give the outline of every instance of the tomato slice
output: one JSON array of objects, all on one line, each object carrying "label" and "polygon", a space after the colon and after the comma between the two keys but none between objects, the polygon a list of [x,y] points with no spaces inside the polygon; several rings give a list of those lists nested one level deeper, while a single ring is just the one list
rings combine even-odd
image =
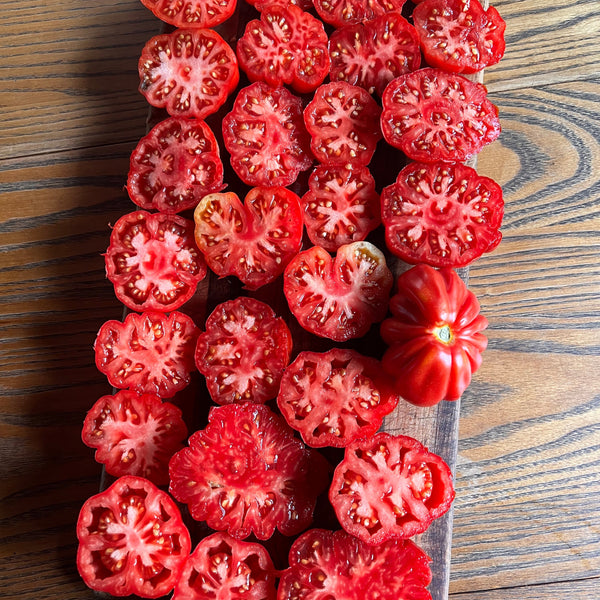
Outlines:
[{"label": "tomato slice", "polygon": [[284,292],[291,311],[303,328],[319,336],[336,341],[344,341],[365,335],[372,324],[383,319],[387,311],[389,295],[393,282],[393,277],[386,264],[384,254],[370,242],[355,242],[340,247],[334,260],[324,248],[316,246],[302,252],[289,263],[284,273]]},{"label": "tomato slice", "polygon": [[501,134],[497,107],[488,100],[486,89],[483,85],[469,80],[462,76],[445,72],[439,69],[425,68],[398,77],[387,86],[382,97],[383,109],[381,120],[383,135],[388,143],[401,150],[412,160],[426,162],[462,162],[476,154],[486,145],[494,141]]},{"label": "tomato slice", "polygon": [[187,560],[174,590],[172,600],[206,600],[210,598],[238,600],[276,600],[276,587],[275,583],[276,571],[267,550],[259,544],[237,540],[224,533],[217,532],[201,540]]},{"label": "tomato slice", "polygon": [[455,164],[436,163],[432,164],[414,162],[405,167],[399,174],[396,182],[382,191],[381,200],[387,247],[395,254],[407,262],[412,264],[423,263],[436,267],[459,267],[466,266],[485,252],[490,252],[500,243],[502,235],[499,229],[503,219],[504,205],[501,187],[491,179],[478,175],[474,169],[459,163]]},{"label": "tomato slice", "polygon": [[248,192],[243,205],[235,193],[219,193],[206,196],[199,204],[194,212],[196,244],[205,257],[209,267],[220,277],[234,275],[244,283],[246,288],[254,290],[274,280],[284,271],[285,267],[301,248],[303,225],[299,196],[284,187],[257,187]]},{"label": "tomato slice", "polygon": [[235,11],[238,0],[141,0],[143,4],[164,22],[180,28],[210,28],[222,23],[232,16]]},{"label": "tomato slice", "polygon": [[370,20],[379,15],[391,12],[400,12],[406,0],[314,0],[314,5],[317,12],[322,19],[336,28],[344,27],[344,25],[362,23]]},{"label": "tomato slice", "polygon": [[308,169],[313,161],[310,151],[310,137],[305,128],[303,120],[301,99],[282,87],[273,88],[263,82],[257,82],[239,91],[232,110],[223,120],[224,143],[230,155],[231,165],[242,181],[249,185],[258,186],[288,186],[295,182],[300,172]]},{"label": "tomato slice", "polygon": [[322,85],[316,91],[313,98],[304,111],[304,120],[308,131],[311,136],[311,148],[318,161],[325,164],[365,166],[371,161],[378,141],[382,136],[379,124],[381,109],[369,93],[363,88],[341,81]]},{"label": "tomato slice", "polygon": [[504,55],[505,47],[504,33],[506,25],[496,8],[490,6],[486,11],[478,0],[425,0],[413,12],[413,20],[421,41],[421,45],[427,63],[431,66],[458,73],[474,73],[499,62]]},{"label": "tomato slice", "polygon": [[292,429],[264,404],[244,403],[216,407],[210,410],[208,427],[193,434],[189,440],[189,446],[174,455],[170,463],[170,491],[176,499],[188,505],[192,518],[205,522],[213,529],[226,532],[238,539],[247,538],[252,532],[260,541],[270,538],[276,528],[285,535],[296,535],[310,524],[317,497],[327,484],[323,462],[300,441],[294,437]]},{"label": "tomato slice", "polygon": [[322,83],[329,72],[328,38],[321,21],[293,4],[276,3],[265,5],[261,12],[260,19],[249,21],[242,37],[237,42],[236,50],[240,66],[246,73],[250,81],[263,81],[274,87],[288,84],[299,93],[311,92]]},{"label": "tomato slice", "polygon": [[168,470],[168,463],[172,455],[184,446],[183,442],[187,439],[187,428],[182,418],[181,410],[170,402],[162,402],[161,398],[154,394],[141,394],[127,390],[120,390],[114,395],[103,396],[95,403],[85,417],[82,433],[82,441],[88,446],[96,449],[95,458],[97,462],[104,464],[108,473],[115,477],[130,475],[145,477],[157,485],[165,485],[169,483]]},{"label": "tomato slice", "polygon": [[247,402],[263,403],[276,397],[284,369],[289,363],[293,344],[290,330],[283,319],[278,317],[269,305],[254,299],[243,296],[218,305],[206,320],[205,332],[198,337],[195,356],[197,368],[206,377],[207,387],[212,399],[219,404],[238,402]]},{"label": "tomato slice", "polygon": [[127,307],[137,311],[154,310],[165,312],[177,309],[192,297],[200,281],[206,276],[207,268],[204,258],[194,242],[194,223],[180,216],[136,211],[120,218],[112,230],[108,249],[105,255],[106,275],[113,284],[117,298]]},{"label": "tomato slice", "polygon": [[219,34],[210,29],[179,29],[172,32],[155,36],[148,41],[144,47],[139,61],[140,91],[152,106],[166,109],[171,116],[204,118],[216,112],[225,102],[229,94],[239,83],[239,71],[235,53]]},{"label": "tomato slice", "polygon": [[326,598],[337,598],[351,600],[361,600],[365,598],[377,598],[381,600],[432,600],[426,588],[433,579],[429,565],[431,559],[411,540],[390,540],[376,546],[370,546],[341,530],[333,532],[321,529],[312,529],[302,534],[293,544],[289,554],[289,568],[282,572],[278,592],[278,600],[322,600]]},{"label": "tomato slice", "polygon": [[395,436],[382,432],[370,438],[356,441],[346,448],[344,457],[335,470],[329,494],[330,501],[344,530],[366,543],[376,545],[391,539],[405,539],[424,532],[435,518],[440,517],[448,511],[454,496],[451,471],[442,458],[430,452],[419,441],[407,436]]},{"label": "tomato slice", "polygon": [[131,156],[127,187],[129,195],[133,202],[144,209],[155,209],[166,214],[173,214],[195,207],[204,195],[223,190],[223,167],[217,142],[213,133],[207,124],[202,120],[171,117],[157,124],[146,136],[141,139]]},{"label": "tomato slice", "polygon": [[187,386],[190,380],[190,373],[194,368],[194,351],[197,338],[199,332],[191,318],[181,312],[173,312],[168,315],[153,311],[146,311],[141,314],[129,313],[123,322],[112,320],[105,322],[100,329],[94,344],[96,363],[99,370],[107,376],[110,384],[117,388],[134,390],[140,393],[154,393],[164,399],[173,397],[176,392]]},{"label": "tomato slice", "polygon": [[480,312],[480,304],[453,269],[445,268],[438,270],[426,265],[418,265],[403,273],[398,279],[398,290],[390,302],[391,317],[381,324],[381,336],[388,347],[382,359],[383,368],[395,378],[394,389],[406,400],[416,405],[431,406],[443,400],[458,400],[471,381],[472,375],[481,366],[483,352],[487,345],[487,339],[482,332],[488,326],[488,321]]},{"label": "tomato slice", "polygon": [[276,4],[287,6],[291,4],[295,5],[305,11],[309,11],[315,8],[314,7],[312,0],[246,0],[247,3],[255,7],[257,10],[262,12],[264,9]]},{"label": "tomato slice", "polygon": [[77,523],[77,535],[79,542],[77,557],[77,568],[86,585],[92,589],[116,596],[127,596],[133,593],[144,598],[156,598],[168,594],[173,588],[179,576],[183,564],[191,549],[190,535],[182,520],[178,507],[169,495],[144,478],[127,476],[120,478],[106,490],[88,499],[81,509]]},{"label": "tomato slice", "polygon": [[329,48],[331,63],[330,75],[331,81],[344,81],[364,88],[372,94],[376,92],[381,96],[385,88],[390,81],[401,75],[418,69],[421,62],[421,54],[419,38],[415,29],[399,12],[391,12],[379,16],[369,21],[345,26],[333,32],[330,37]]},{"label": "tomato slice", "polygon": [[277,401],[281,412],[290,426],[300,432],[305,443],[313,447],[344,447],[356,439],[373,435],[380,427],[384,417],[394,409],[399,398],[394,394],[378,360],[364,356],[350,349],[333,349],[323,353],[305,351],[300,353],[284,372]]},{"label": "tomato slice", "polygon": [[334,165],[318,165],[309,177],[309,191],[302,197],[303,217],[309,238],[313,244],[318,245],[330,251],[336,251],[340,246],[365,239],[369,233],[380,224],[380,200],[375,188],[375,181],[367,167],[348,168]]}]

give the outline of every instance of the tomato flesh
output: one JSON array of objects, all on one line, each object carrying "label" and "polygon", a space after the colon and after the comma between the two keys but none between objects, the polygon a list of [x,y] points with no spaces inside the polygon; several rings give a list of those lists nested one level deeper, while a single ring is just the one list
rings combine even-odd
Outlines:
[{"label": "tomato flesh", "polygon": [[380,15],[391,12],[400,12],[406,0],[314,0],[314,5],[317,12],[323,20],[337,28],[343,27],[345,25],[366,22]]},{"label": "tomato flesh", "polygon": [[237,0],[141,0],[143,4],[155,14],[159,19],[176,27],[199,28],[210,28],[222,23],[232,16],[237,4]]}]

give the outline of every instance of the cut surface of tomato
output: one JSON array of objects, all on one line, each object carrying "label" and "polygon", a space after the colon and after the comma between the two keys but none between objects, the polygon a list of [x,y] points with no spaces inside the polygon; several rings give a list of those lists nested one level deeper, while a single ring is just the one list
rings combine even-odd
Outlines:
[{"label": "cut surface of tomato", "polygon": [[256,187],[249,192],[243,204],[233,192],[207,195],[198,205],[194,213],[196,243],[211,270],[221,277],[233,275],[243,282],[246,288],[254,290],[272,281],[282,274],[287,264],[299,252],[302,241],[303,223],[299,197],[290,190],[283,187]]},{"label": "cut surface of tomato", "polygon": [[263,82],[256,82],[238,92],[232,111],[223,120],[223,129],[224,143],[230,155],[231,166],[244,183],[254,186],[288,186],[295,182],[300,172],[308,169],[314,161],[310,152],[310,137],[304,126],[301,99],[283,87],[273,88]]},{"label": "cut surface of tomato", "polygon": [[291,428],[264,404],[244,403],[216,407],[210,410],[208,427],[193,434],[189,440],[189,446],[174,455],[170,463],[170,491],[176,499],[188,505],[191,516],[218,531],[226,531],[236,539],[244,539],[253,533],[260,541],[270,538],[276,528],[285,535],[296,535],[311,523],[317,497],[326,485],[324,466],[319,457],[294,436]]},{"label": "cut surface of tomato", "polygon": [[138,311],[151,310],[166,312],[179,308],[193,296],[199,282],[206,276],[207,268],[205,260],[195,243],[193,222],[180,216],[136,211],[120,217],[112,230],[108,249],[105,255],[106,276],[113,283],[117,298],[130,309]]},{"label": "cut surface of tomato", "polygon": [[388,143],[401,150],[412,160],[426,162],[462,162],[476,154],[486,145],[496,140],[500,133],[500,125],[497,108],[487,97],[486,88],[481,84],[473,82],[460,75],[445,72],[439,69],[425,68],[398,77],[387,86],[382,97],[383,109],[381,120],[383,135]]},{"label": "cut surface of tomato", "polygon": [[365,88],[370,94],[377,93],[380,97],[389,82],[402,74],[418,69],[421,62],[421,52],[417,32],[399,12],[392,12],[378,16],[371,20],[353,25],[347,25],[333,32],[330,37],[329,48],[331,62],[330,75],[331,81],[343,81]]},{"label": "cut surface of tomato", "polygon": [[314,447],[344,447],[356,439],[373,435],[380,427],[384,417],[394,409],[399,398],[394,394],[378,360],[364,356],[350,349],[333,349],[324,353],[305,351],[300,353],[285,370],[277,400],[280,410],[290,426],[298,431],[307,445]]},{"label": "cut surface of tomato", "polygon": [[504,33],[506,25],[496,8],[490,6],[486,11],[478,0],[426,0],[413,10],[413,19],[421,41],[421,46],[427,63],[431,66],[458,73],[474,73],[499,62],[504,55],[505,47]]},{"label": "cut surface of tomato", "polygon": [[84,581],[91,589],[117,596],[127,596],[134,594],[144,598],[157,598],[168,594],[173,588],[191,548],[190,535],[182,520],[179,510],[172,498],[149,481],[140,477],[126,476],[120,478],[106,490],[88,499],[81,509],[76,527],[79,544],[77,555],[77,567]]},{"label": "cut surface of tomato", "polygon": [[117,388],[134,390],[140,393],[154,393],[164,399],[173,397],[176,392],[187,386],[190,380],[190,372],[195,369],[194,358],[194,351],[199,331],[190,317],[175,310],[168,315],[154,311],[146,311],[141,314],[129,313],[123,322],[110,320],[103,324],[98,333],[94,345],[97,368],[107,376],[110,384]]},{"label": "cut surface of tomato", "polygon": [[336,28],[344,27],[344,25],[362,23],[371,20],[377,16],[391,12],[400,12],[406,0],[314,0],[314,5],[317,12],[322,19]]},{"label": "cut surface of tomato", "polygon": [[213,401],[219,404],[247,402],[263,403],[276,397],[283,372],[290,359],[292,348],[292,339],[290,331],[283,319],[277,316],[270,306],[253,298],[239,297],[218,305],[206,320],[205,330],[198,338],[195,356],[197,368],[206,377],[207,387]]},{"label": "cut surface of tomato", "polygon": [[164,22],[180,28],[211,28],[222,23],[232,16],[237,4],[237,0],[141,0],[143,4]]},{"label": "cut surface of tomato", "polygon": [[345,531],[368,544],[376,545],[391,539],[405,539],[424,532],[433,520],[440,517],[449,510],[454,494],[451,471],[442,458],[428,451],[419,441],[407,436],[395,436],[382,432],[368,439],[358,440],[347,446],[344,457],[335,470],[329,494],[330,499],[340,523]]},{"label": "cut surface of tomato", "polygon": [[378,141],[382,136],[379,124],[381,109],[366,89],[342,81],[322,85],[315,92],[313,98],[304,111],[304,121],[311,138],[311,149],[316,159],[323,164],[366,166],[371,160]]},{"label": "cut surface of tomato", "polygon": [[408,600],[432,600],[427,588],[431,581],[430,558],[411,540],[390,540],[376,546],[369,545],[341,530],[334,532],[322,529],[312,529],[302,534],[293,544],[289,554],[289,568],[282,572],[278,592],[278,600],[322,600],[326,598],[351,599]]},{"label": "cut surface of tomato", "polygon": [[500,231],[504,210],[504,203],[500,186],[491,179],[478,175],[475,169],[461,164],[435,163],[431,164],[412,162],[400,172],[395,183],[385,188],[381,194],[382,217],[387,245],[390,250],[405,261],[412,264],[423,263],[436,267],[459,267],[466,266],[485,252],[490,252],[500,243],[502,236]]},{"label": "cut surface of tomato", "polygon": [[345,245],[339,248],[334,259],[321,247],[315,246],[298,254],[288,265],[284,274],[284,292],[291,311],[303,328],[319,336],[336,341],[343,341],[364,336],[372,324],[383,319],[387,311],[389,295],[393,282],[393,277],[386,264],[384,254],[373,244],[363,241]]},{"label": "cut surface of tomato", "polygon": [[97,462],[104,464],[108,473],[115,477],[130,475],[145,477],[157,485],[165,485],[169,482],[168,463],[172,455],[183,447],[187,436],[187,428],[182,418],[182,411],[170,402],[164,402],[155,394],[141,394],[128,390],[120,390],[114,395],[104,396],[97,400],[85,417],[82,433],[82,441],[88,446],[96,449],[95,458]]},{"label": "cut surface of tomato", "polygon": [[246,26],[244,34],[237,42],[236,50],[240,66],[252,82],[263,81],[273,87],[287,84],[300,93],[310,92],[323,82],[329,71],[328,38],[321,21],[292,3],[285,6],[283,2],[265,5],[261,11],[260,20],[251,20]]},{"label": "cut surface of tomato", "polygon": [[466,286],[454,270],[447,268],[437,270],[427,265],[418,265],[401,274],[397,282],[397,291],[389,302],[392,316],[381,323],[381,337],[389,347],[385,352],[382,361],[384,369],[395,378],[394,389],[405,399],[415,405],[430,406],[444,400],[457,401],[471,382],[472,376],[481,365],[483,352],[487,345],[487,339],[482,332],[488,326],[488,321],[480,312],[480,305],[475,295]]},{"label": "cut surface of tomato", "polygon": [[150,39],[143,48],[138,67],[140,79],[140,91],[151,105],[160,108],[165,108],[171,116],[204,118],[216,112],[225,102],[229,94],[239,83],[239,73],[237,59],[235,53],[219,34],[210,29],[178,29],[170,33],[161,34]]},{"label": "cut surface of tomato", "polygon": [[209,193],[221,191],[225,187],[223,183],[223,167],[217,142],[209,126],[203,120],[172,117],[159,123],[145,136],[141,139],[131,156],[127,186],[127,190],[132,201],[142,208],[172,214],[195,207],[202,197]]}]

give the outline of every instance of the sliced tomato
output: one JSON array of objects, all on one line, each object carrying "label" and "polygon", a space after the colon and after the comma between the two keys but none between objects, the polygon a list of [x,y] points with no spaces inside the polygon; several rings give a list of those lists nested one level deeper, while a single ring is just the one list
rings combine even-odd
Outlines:
[{"label": "sliced tomato", "polygon": [[305,11],[311,11],[314,7],[312,0],[246,0],[247,3],[255,7],[258,11],[262,11],[266,8],[270,7],[274,4],[280,4],[286,6],[292,4],[297,6]]},{"label": "sliced tomato", "polygon": [[173,588],[191,548],[190,535],[182,520],[178,507],[169,495],[144,478],[131,476],[120,478],[106,490],[88,499],[81,509],[76,527],[79,544],[77,555],[77,568],[86,585],[94,590],[117,596],[127,596],[134,594],[144,598],[157,598],[168,594]]},{"label": "sliced tomato", "polygon": [[270,538],[276,528],[285,535],[295,535],[307,527],[311,522],[317,496],[323,491],[326,481],[323,462],[297,439],[284,420],[263,404],[243,403],[216,407],[210,410],[208,427],[193,434],[189,440],[189,446],[174,455],[170,463],[170,491],[176,499],[188,505],[191,516],[197,520],[204,521],[213,529],[226,532],[238,539],[247,538],[252,532],[260,541]]},{"label": "sliced tomato", "polygon": [[333,349],[323,353],[304,351],[285,369],[277,401],[281,412],[291,427],[299,431],[306,444],[313,447],[344,447],[356,439],[371,436],[379,429],[385,416],[395,408],[399,399],[393,392],[378,360],[364,356],[350,349]]},{"label": "sliced tomato", "polygon": [[499,62],[504,55],[505,47],[504,33],[506,25],[496,8],[490,6],[486,11],[478,0],[426,0],[413,10],[413,20],[421,41],[421,46],[427,63],[431,66],[458,73],[474,73]]},{"label": "sliced tomato", "polygon": [[380,600],[432,600],[427,588],[432,578],[429,564],[431,560],[416,544],[409,540],[390,540],[376,546],[369,545],[340,530],[334,532],[321,529],[312,529],[302,534],[293,544],[289,554],[289,568],[282,572],[278,592],[278,600],[322,600],[326,598],[357,600],[376,598]]},{"label": "sliced tomato", "polygon": [[316,246],[302,252],[289,263],[284,275],[284,292],[291,311],[303,328],[319,336],[338,341],[344,341],[365,335],[372,324],[383,319],[387,311],[389,295],[393,282],[393,277],[386,264],[384,254],[370,242],[355,242],[343,246],[338,250],[335,259],[323,248]]},{"label": "sliced tomato", "polygon": [[207,275],[206,263],[194,240],[194,223],[180,216],[136,211],[119,218],[111,233],[110,244],[105,255],[106,275],[113,284],[117,298],[127,307],[137,311],[154,310],[165,312],[177,309],[192,297],[200,281]]},{"label": "sliced tomato", "polygon": [[293,4],[276,3],[264,5],[259,19],[249,21],[242,36],[237,42],[236,50],[240,66],[252,82],[263,81],[274,87],[288,84],[299,93],[311,92],[323,82],[329,71],[328,38],[321,21]]},{"label": "sliced tomato", "polygon": [[303,224],[299,197],[291,191],[283,187],[257,187],[248,193],[243,204],[235,193],[219,193],[206,196],[198,205],[194,213],[196,244],[205,257],[209,267],[220,277],[234,275],[244,283],[246,288],[254,290],[272,281],[282,274],[289,261],[299,251],[302,241]]},{"label": "sliced tomato", "polygon": [[174,590],[172,600],[205,600],[209,599],[252,600],[276,600],[276,587],[275,583],[276,571],[267,550],[259,544],[237,540],[224,533],[217,532],[201,540],[187,560]]},{"label": "sliced tomato", "polygon": [[363,88],[341,81],[322,85],[316,91],[312,100],[304,110],[304,121],[311,138],[311,148],[316,159],[321,163],[338,165],[365,166],[371,161],[378,141],[382,136],[379,124],[381,109],[369,93]]},{"label": "sliced tomato", "polygon": [[253,186],[288,186],[295,182],[300,172],[308,169],[313,161],[310,151],[310,137],[305,128],[303,120],[301,99],[282,87],[272,88],[264,82],[257,82],[239,91],[232,110],[223,120],[224,143],[229,153],[232,167],[243,182]]},{"label": "sliced tomato", "polygon": [[195,357],[197,369],[206,377],[208,390],[213,400],[219,404],[238,402],[247,402],[263,403],[276,397],[284,369],[289,364],[292,348],[292,339],[290,331],[283,319],[277,316],[270,306],[253,298],[239,297],[218,305],[206,320],[205,331],[198,338]]},{"label": "sliced tomato", "polygon": [[383,135],[388,143],[401,150],[412,160],[426,162],[462,162],[476,154],[486,145],[494,141],[501,134],[497,107],[489,101],[485,87],[462,76],[445,72],[439,69],[425,68],[398,77],[387,86],[382,97],[383,109],[381,120]]},{"label": "sliced tomato", "polygon": [[379,15],[391,12],[400,12],[406,0],[314,0],[314,5],[317,12],[323,20],[337,28],[343,27],[344,25],[362,23],[370,20]]},{"label": "sliced tomato", "polygon": [[177,29],[171,33],[161,34],[150,39],[143,48],[138,67],[140,79],[140,91],[151,105],[160,108],[165,108],[171,116],[204,118],[216,112],[224,103],[239,81],[239,73],[237,59],[235,53],[219,34],[210,29]]},{"label": "sliced tomato", "polygon": [[123,322],[112,320],[105,322],[100,329],[94,344],[96,363],[99,370],[107,376],[110,384],[117,388],[134,390],[140,393],[154,393],[163,398],[171,398],[178,391],[187,386],[190,380],[190,373],[194,368],[194,351],[199,331],[189,316],[179,312],[173,312],[168,315],[153,311],[147,311],[141,314],[129,313]]},{"label": "sliced tomato", "polygon": [[331,63],[330,75],[331,81],[344,81],[364,88],[372,94],[376,93],[381,96],[385,88],[390,81],[401,75],[418,69],[421,62],[421,54],[419,38],[415,29],[399,12],[390,12],[376,17],[372,20],[342,27],[331,34],[329,44]]},{"label": "sliced tomato", "polygon": [[439,518],[449,510],[454,496],[451,470],[442,458],[430,452],[417,440],[407,436],[395,436],[382,432],[370,438],[356,441],[346,448],[344,457],[335,470],[329,494],[330,501],[344,530],[364,542],[375,546],[390,539],[405,539],[424,532],[435,518]]},{"label": "sliced tomato", "polygon": [[141,0],[143,4],[155,14],[159,19],[176,27],[185,28],[211,28],[222,23],[232,16],[237,4],[237,0]]},{"label": "sliced tomato", "polygon": [[487,339],[482,332],[488,326],[488,321],[480,312],[480,306],[476,297],[466,286],[454,270],[447,268],[437,270],[427,265],[418,265],[405,272],[398,278],[397,292],[390,301],[390,310],[393,315],[381,324],[381,337],[389,347],[381,360],[385,370],[395,378],[394,389],[405,399],[415,405],[430,406],[444,400],[453,401],[459,399],[470,383],[472,376],[482,363],[482,353],[487,345]]},{"label": "sliced tomato", "polygon": [[157,485],[165,485],[169,483],[168,470],[168,463],[172,455],[183,447],[187,436],[187,428],[182,418],[182,411],[171,403],[162,401],[156,394],[142,394],[128,390],[120,390],[114,395],[104,396],[97,400],[85,417],[82,433],[82,441],[88,446],[96,449],[95,458],[97,462],[104,464],[108,473],[115,477],[130,475],[145,477]]},{"label": "sliced tomato", "polygon": [[210,193],[220,191],[225,187],[223,183],[223,167],[217,142],[213,133],[207,124],[202,120],[171,117],[157,124],[138,144],[131,156],[127,187],[129,195],[133,202],[144,209],[154,209],[167,214],[173,214],[195,207],[202,197]]},{"label": "sliced tomato", "polygon": [[303,217],[309,237],[313,244],[318,245],[330,251],[336,251],[340,246],[357,241],[361,241],[380,224],[380,200],[375,188],[375,181],[367,167],[348,168],[335,165],[318,165],[309,177],[309,191],[302,197]]},{"label": "sliced tomato", "polygon": [[485,252],[490,252],[500,243],[502,235],[499,229],[503,219],[504,205],[501,187],[491,179],[478,175],[474,169],[459,163],[455,164],[437,163],[432,164],[412,162],[400,172],[396,182],[382,191],[381,201],[387,247],[405,261],[412,264],[423,263],[436,267],[459,267],[466,266]]}]

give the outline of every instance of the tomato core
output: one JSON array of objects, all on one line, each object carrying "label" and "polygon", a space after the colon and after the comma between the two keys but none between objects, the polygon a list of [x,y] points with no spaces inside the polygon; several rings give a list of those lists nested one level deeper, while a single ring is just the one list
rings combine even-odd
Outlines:
[{"label": "tomato core", "polygon": [[442,342],[448,345],[452,343],[454,337],[451,329],[449,325],[444,325],[444,326],[436,328],[433,331],[434,335]]}]

